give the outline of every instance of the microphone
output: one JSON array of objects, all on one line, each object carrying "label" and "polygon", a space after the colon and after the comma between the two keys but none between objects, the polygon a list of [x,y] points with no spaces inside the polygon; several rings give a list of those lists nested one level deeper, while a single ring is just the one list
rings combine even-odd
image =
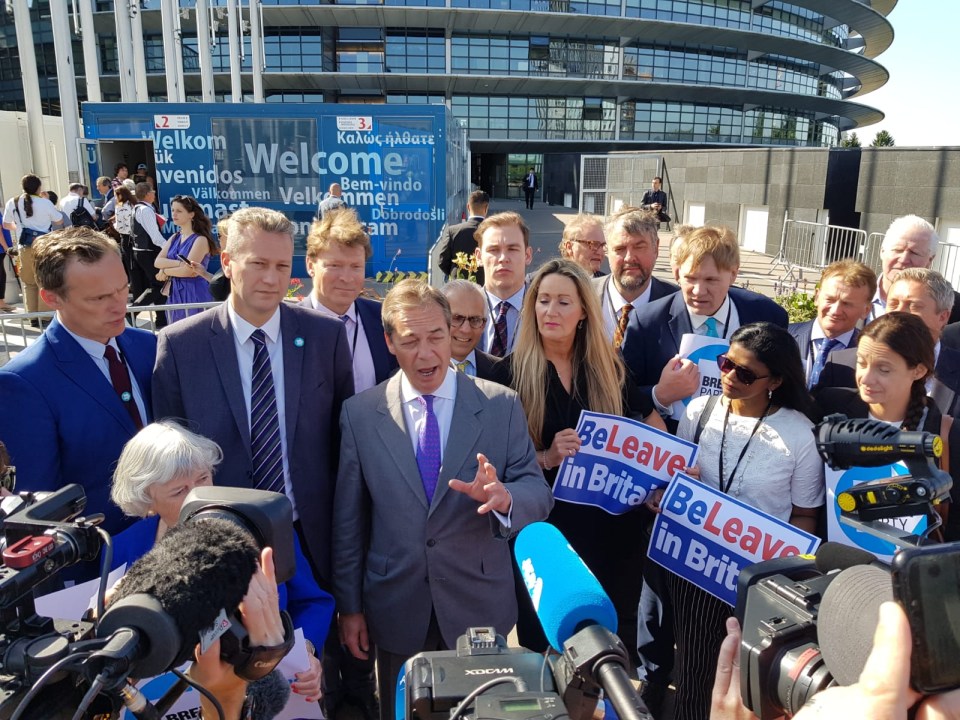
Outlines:
[{"label": "microphone", "polygon": [[627,673],[628,660],[626,650],[616,634],[617,614],[611,601],[593,574],[559,531],[549,523],[539,522],[524,527],[519,533],[514,548],[515,557],[545,634],[551,645],[564,654],[555,673],[559,685],[563,686],[562,698],[566,707],[586,710],[586,700],[595,701],[598,688],[602,688],[622,720],[650,720],[651,715],[637,693]]},{"label": "microphone", "polygon": [[828,541],[821,544],[816,551],[815,564],[818,571],[825,574],[837,570],[843,570],[860,565],[873,565],[877,567],[884,567],[875,555],[861,548],[852,546],[837,542]]},{"label": "microphone", "polygon": [[215,621],[221,623],[237,609],[257,568],[260,552],[250,535],[228,520],[212,519],[193,524],[182,524],[170,529],[160,541],[131,567],[120,583],[113,601],[98,624],[97,636],[111,638],[112,651],[95,653],[90,660],[92,672],[98,672],[106,666],[123,677],[145,678],[160,674],[180,665],[191,657],[202,632],[212,629]]},{"label": "microphone", "polygon": [[264,677],[249,684],[247,691],[248,696],[253,700],[254,718],[268,720],[276,716],[284,709],[291,694],[290,686],[279,670],[274,670]]}]

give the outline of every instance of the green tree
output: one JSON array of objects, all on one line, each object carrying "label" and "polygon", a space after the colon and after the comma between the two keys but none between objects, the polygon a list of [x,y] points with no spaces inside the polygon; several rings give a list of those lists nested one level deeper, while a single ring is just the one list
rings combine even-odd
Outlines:
[{"label": "green tree", "polygon": [[850,133],[845,133],[840,143],[840,147],[845,148],[857,148],[861,147],[861,143],[856,132],[852,132]]},{"label": "green tree", "polygon": [[887,130],[881,130],[876,133],[874,140],[871,143],[871,147],[892,147],[896,144],[893,137]]}]

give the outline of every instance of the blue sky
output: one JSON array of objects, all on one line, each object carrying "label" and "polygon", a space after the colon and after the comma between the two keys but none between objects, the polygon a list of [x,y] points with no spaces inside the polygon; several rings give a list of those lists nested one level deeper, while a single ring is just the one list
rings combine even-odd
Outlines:
[{"label": "blue sky", "polygon": [[956,0],[900,0],[889,17],[895,33],[892,47],[875,59],[890,72],[890,81],[877,91],[858,97],[853,100],[877,108],[887,114],[883,122],[856,130],[863,146],[868,145],[878,130],[885,129],[890,132],[898,146],[960,146],[960,36],[956,33],[960,26],[960,2]]}]

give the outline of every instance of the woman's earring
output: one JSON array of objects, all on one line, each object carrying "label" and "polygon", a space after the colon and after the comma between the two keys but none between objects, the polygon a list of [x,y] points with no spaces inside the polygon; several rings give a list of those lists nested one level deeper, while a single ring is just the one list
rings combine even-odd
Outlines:
[{"label": "woman's earring", "polygon": [[582,318],[578,323],[577,328],[578,330],[582,329],[584,324],[584,320]]},{"label": "woman's earring", "polygon": [[772,389],[768,389],[768,400],[772,400],[773,391]]}]

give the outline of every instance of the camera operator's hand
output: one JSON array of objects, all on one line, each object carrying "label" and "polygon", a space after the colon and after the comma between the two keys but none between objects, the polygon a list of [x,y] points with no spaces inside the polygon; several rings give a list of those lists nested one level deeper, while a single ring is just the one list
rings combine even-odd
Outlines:
[{"label": "camera operator's hand", "polygon": [[[906,615],[898,604],[891,602],[881,604],[879,622],[874,637],[873,648],[858,682],[852,686],[830,688],[814,696],[794,718],[798,720],[907,720],[908,710],[922,697],[909,685],[910,673],[911,635]],[[923,700],[916,716],[917,720],[960,720],[960,689],[939,695],[931,696]]]},{"label": "camera operator's hand", "polygon": [[363,613],[338,614],[339,633],[341,644],[345,646],[354,657],[364,660],[368,659],[369,641],[367,626]]},{"label": "camera operator's hand", "polygon": [[741,639],[741,630],[735,617],[729,617],[726,622],[727,635],[722,643],[718,657],[715,679],[711,701],[710,720],[753,720],[756,716],[742,703],[740,684],[740,667],[739,658]]}]

